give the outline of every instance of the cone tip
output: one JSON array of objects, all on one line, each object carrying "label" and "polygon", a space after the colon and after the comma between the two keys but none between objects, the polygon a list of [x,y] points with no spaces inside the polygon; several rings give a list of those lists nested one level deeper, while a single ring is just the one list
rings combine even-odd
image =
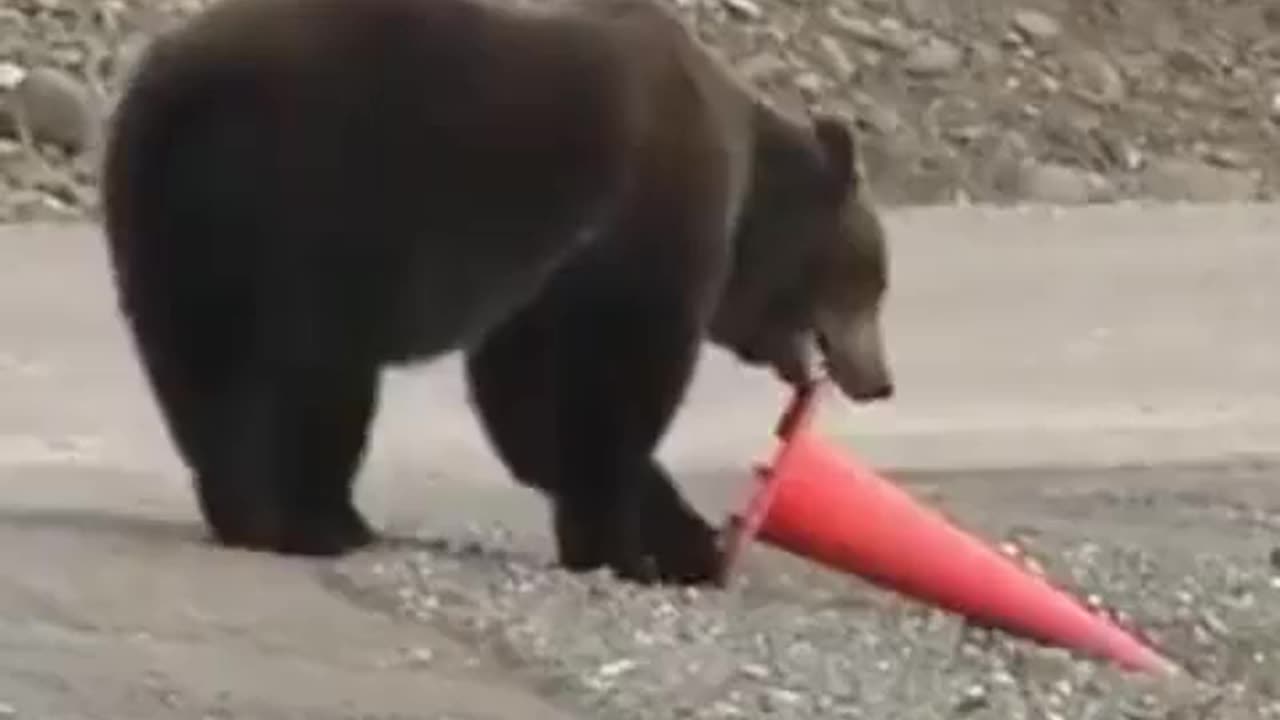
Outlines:
[{"label": "cone tip", "polygon": [[1182,668],[1171,660],[1149,648],[1145,664],[1148,672],[1154,674],[1172,678],[1180,676],[1184,674]]}]

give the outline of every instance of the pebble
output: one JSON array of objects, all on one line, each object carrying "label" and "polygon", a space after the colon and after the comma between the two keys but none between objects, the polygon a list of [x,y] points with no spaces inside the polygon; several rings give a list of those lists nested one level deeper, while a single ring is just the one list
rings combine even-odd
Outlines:
[{"label": "pebble", "polygon": [[434,651],[427,647],[413,647],[405,650],[404,655],[406,661],[410,664],[416,666],[427,666],[432,664],[435,659],[435,655]]},{"label": "pebble", "polygon": [[818,44],[827,58],[828,62],[837,78],[842,81],[851,78],[857,69],[853,62],[843,48],[839,40],[829,35],[819,36]]},{"label": "pebble", "polygon": [[754,20],[760,19],[763,15],[763,11],[760,6],[753,0],[720,0],[725,7],[739,16]]},{"label": "pebble", "polygon": [[1113,105],[1120,103],[1128,94],[1126,82],[1123,76],[1113,63],[1100,51],[1093,49],[1085,49],[1068,55],[1063,59],[1069,80],[1069,86],[1073,91],[1091,101],[1102,104]]},{"label": "pebble", "polygon": [[862,94],[856,96],[857,116],[869,127],[881,134],[889,135],[898,131],[903,126],[903,121],[896,109],[889,105],[880,102],[870,95]]},{"label": "pebble", "polygon": [[1055,39],[1062,33],[1062,26],[1057,19],[1043,12],[1030,9],[1022,9],[1015,12],[1012,19],[1013,26],[1021,35],[1030,40],[1043,42]]},{"label": "pebble", "polygon": [[853,15],[840,7],[831,7],[828,11],[828,17],[834,25],[856,39],[864,41],[875,41],[881,39],[881,34],[874,23],[861,17]]},{"label": "pebble", "polygon": [[1250,156],[1240,149],[1228,147],[1216,147],[1208,150],[1205,154],[1206,160],[1215,165],[1221,167],[1238,169],[1247,167],[1250,163]]},{"label": "pebble", "polygon": [[960,47],[949,41],[935,36],[928,38],[911,50],[904,63],[904,69],[913,74],[920,75],[937,75],[949,73],[957,69],[963,63],[964,55]]},{"label": "pebble", "polygon": [[837,7],[832,7],[828,12],[828,17],[835,29],[839,29],[861,43],[900,52],[909,51],[914,42],[913,33],[900,22],[888,17],[876,22],[854,15],[850,11]]},{"label": "pebble", "polygon": [[813,72],[807,71],[798,74],[793,81],[794,85],[807,96],[812,99],[817,99],[827,85],[827,80],[820,74]]},{"label": "pebble", "polygon": [[760,81],[782,75],[790,71],[790,66],[776,54],[772,52],[764,51],[743,60],[737,64],[738,70],[747,80]]},{"label": "pebble", "polygon": [[0,90],[7,91],[12,91],[20,84],[27,74],[26,69],[16,63],[5,61],[0,61]]}]

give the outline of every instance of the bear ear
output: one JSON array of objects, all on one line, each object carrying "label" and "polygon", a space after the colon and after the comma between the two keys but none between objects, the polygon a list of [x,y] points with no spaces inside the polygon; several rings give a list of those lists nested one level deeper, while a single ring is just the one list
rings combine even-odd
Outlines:
[{"label": "bear ear", "polygon": [[827,176],[841,195],[856,189],[860,179],[858,171],[857,145],[852,132],[842,120],[831,116],[819,115],[813,119],[814,134],[822,150],[827,169]]}]

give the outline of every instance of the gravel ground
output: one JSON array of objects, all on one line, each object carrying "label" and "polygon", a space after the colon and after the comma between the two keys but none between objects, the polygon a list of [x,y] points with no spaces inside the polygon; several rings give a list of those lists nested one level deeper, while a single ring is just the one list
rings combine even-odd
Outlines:
[{"label": "gravel ground", "polygon": [[517,538],[496,530],[348,560],[341,571],[352,593],[457,635],[554,699],[603,720],[699,718],[880,718],[1260,720],[1280,717],[1280,552],[1273,548],[1280,529],[1280,489],[1274,485],[1276,466],[1246,465],[1229,468],[1154,468],[1101,473],[948,476],[928,499],[971,529],[1019,548],[1057,582],[1142,633],[1188,671],[1181,679],[1159,680],[1126,674],[1094,661],[968,625],[957,618],[760,547],[743,575],[728,591],[645,589],[615,582],[606,575],[576,576],[549,568]]}]

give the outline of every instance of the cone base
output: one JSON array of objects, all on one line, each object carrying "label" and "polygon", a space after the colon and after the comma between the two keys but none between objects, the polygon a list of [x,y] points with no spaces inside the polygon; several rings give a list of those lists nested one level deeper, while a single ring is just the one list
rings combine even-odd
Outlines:
[{"label": "cone base", "polygon": [[813,395],[797,398],[778,429],[783,440],[770,467],[756,472],[760,485],[740,514],[731,516],[722,533],[721,584],[726,584],[752,541],[758,539],[787,552],[843,572],[850,573],[897,592],[1021,636],[1112,660],[1129,669],[1162,674],[1178,673],[1177,666],[1047,582],[1023,570],[1011,560],[948,523],[944,517],[916,503],[907,493],[809,432]]}]

